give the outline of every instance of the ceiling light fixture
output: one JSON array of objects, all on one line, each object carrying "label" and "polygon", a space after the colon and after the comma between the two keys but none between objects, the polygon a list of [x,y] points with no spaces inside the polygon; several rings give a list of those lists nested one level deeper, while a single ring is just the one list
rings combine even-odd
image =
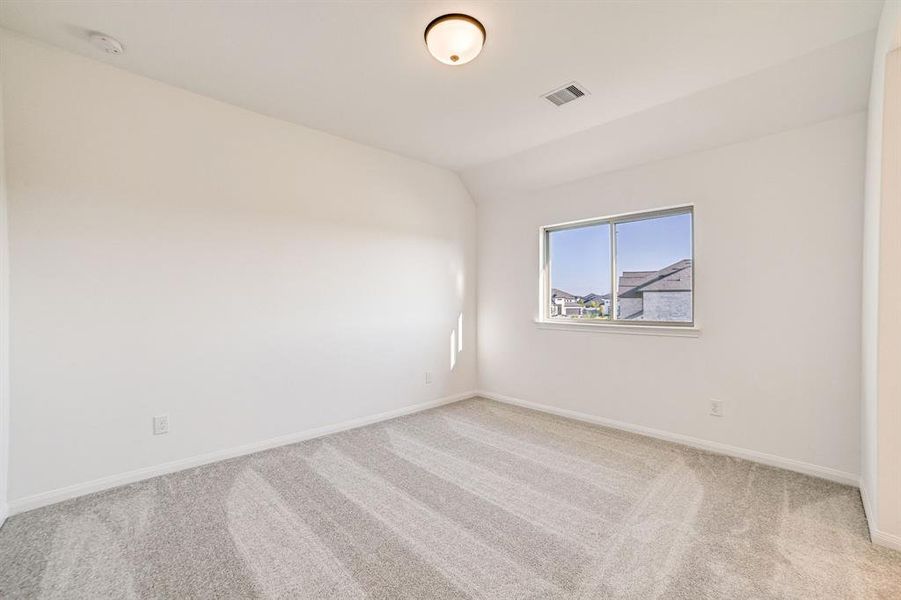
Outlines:
[{"label": "ceiling light fixture", "polygon": [[468,63],[480,54],[486,38],[486,32],[484,27],[479,21],[472,17],[464,14],[453,13],[440,16],[430,22],[426,28],[424,36],[426,44],[433,57],[444,64],[456,66]]}]

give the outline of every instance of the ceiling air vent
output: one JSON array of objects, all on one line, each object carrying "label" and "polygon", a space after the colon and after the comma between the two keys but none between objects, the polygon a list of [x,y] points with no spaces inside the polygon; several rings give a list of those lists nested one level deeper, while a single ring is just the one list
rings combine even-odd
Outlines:
[{"label": "ceiling air vent", "polygon": [[556,106],[560,106],[567,103],[589,94],[588,90],[576,82],[573,82],[543,95],[543,97]]}]

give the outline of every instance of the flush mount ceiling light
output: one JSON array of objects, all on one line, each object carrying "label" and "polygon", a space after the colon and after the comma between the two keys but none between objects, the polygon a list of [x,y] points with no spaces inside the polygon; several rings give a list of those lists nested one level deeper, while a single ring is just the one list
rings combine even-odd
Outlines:
[{"label": "flush mount ceiling light", "polygon": [[476,19],[468,15],[455,13],[440,16],[429,23],[424,34],[426,44],[433,57],[444,64],[456,66],[467,63],[477,57],[481,51],[486,38],[486,32],[484,26]]}]

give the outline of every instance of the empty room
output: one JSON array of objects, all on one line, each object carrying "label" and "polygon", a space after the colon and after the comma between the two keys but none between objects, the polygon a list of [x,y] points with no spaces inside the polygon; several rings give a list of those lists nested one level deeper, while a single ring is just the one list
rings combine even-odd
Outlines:
[{"label": "empty room", "polygon": [[693,600],[901,600],[901,0],[420,0],[0,0],[0,598],[56,600],[280,599]]}]

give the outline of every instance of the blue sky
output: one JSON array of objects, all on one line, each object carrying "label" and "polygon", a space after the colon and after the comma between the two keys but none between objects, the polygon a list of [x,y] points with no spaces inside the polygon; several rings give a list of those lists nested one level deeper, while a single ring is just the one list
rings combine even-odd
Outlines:
[{"label": "blue sky", "polygon": [[[603,294],[610,292],[609,225],[602,225],[557,231],[550,234],[551,286],[574,294],[582,295],[592,292]],[[617,269],[620,274],[624,271],[648,271],[660,269],[679,260],[691,257],[691,217],[688,213],[672,216],[618,224],[616,228],[617,234]]]}]

